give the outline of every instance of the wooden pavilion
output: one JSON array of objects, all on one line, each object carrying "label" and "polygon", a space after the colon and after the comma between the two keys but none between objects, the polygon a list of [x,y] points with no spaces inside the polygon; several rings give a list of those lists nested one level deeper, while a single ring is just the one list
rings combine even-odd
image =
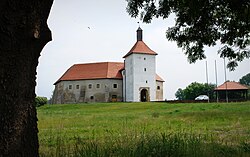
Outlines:
[{"label": "wooden pavilion", "polygon": [[224,100],[233,101],[243,101],[248,99],[248,87],[237,82],[232,81],[228,81],[226,82],[214,89],[219,100],[226,101]]}]

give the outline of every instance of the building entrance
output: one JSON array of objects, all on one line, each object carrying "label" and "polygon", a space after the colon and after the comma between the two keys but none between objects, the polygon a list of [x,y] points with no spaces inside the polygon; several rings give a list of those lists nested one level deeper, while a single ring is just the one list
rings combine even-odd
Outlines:
[{"label": "building entrance", "polygon": [[142,89],[140,94],[141,98],[141,100],[140,98],[141,102],[145,102],[148,101],[148,93],[147,89]]}]

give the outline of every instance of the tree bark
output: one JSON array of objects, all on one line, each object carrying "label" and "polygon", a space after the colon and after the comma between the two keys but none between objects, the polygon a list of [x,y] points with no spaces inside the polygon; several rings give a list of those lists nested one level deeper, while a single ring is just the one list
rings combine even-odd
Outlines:
[{"label": "tree bark", "polygon": [[47,20],[53,1],[54,0],[1,0],[0,3],[0,78],[0,157],[8,157],[12,156],[19,157],[35,157],[39,156],[38,151],[39,144],[38,143],[38,134],[36,111],[34,104],[35,97],[36,75],[36,68],[38,64],[38,59],[43,48],[51,39],[51,33],[47,25]]}]

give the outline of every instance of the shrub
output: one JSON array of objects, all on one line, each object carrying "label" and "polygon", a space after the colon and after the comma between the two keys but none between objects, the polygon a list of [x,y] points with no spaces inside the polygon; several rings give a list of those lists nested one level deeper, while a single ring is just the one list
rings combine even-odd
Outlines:
[{"label": "shrub", "polygon": [[37,96],[35,99],[35,106],[37,107],[42,106],[46,104],[47,104],[48,101],[46,97],[41,97]]}]

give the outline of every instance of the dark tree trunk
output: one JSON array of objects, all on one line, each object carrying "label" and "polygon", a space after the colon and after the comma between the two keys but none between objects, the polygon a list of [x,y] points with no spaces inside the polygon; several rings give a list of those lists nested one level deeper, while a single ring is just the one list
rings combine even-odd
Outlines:
[{"label": "dark tree trunk", "polygon": [[36,79],[36,68],[38,64],[38,59],[43,48],[51,39],[51,33],[47,25],[47,20],[53,1],[54,0],[1,0],[0,3],[0,157],[7,157],[12,156],[19,157],[34,157],[39,156],[38,151],[38,135],[36,111],[34,104]]}]

